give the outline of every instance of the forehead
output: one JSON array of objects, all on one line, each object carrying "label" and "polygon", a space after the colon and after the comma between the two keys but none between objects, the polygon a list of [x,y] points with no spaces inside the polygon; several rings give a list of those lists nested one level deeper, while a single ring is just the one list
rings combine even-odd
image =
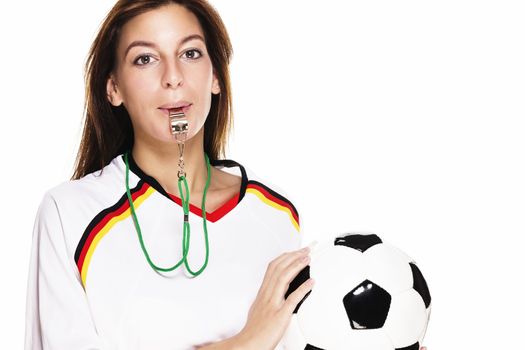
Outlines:
[{"label": "forehead", "polygon": [[182,6],[177,4],[169,4],[141,14],[128,21],[122,28],[118,46],[119,53],[123,51],[128,44],[136,40],[144,40],[158,43],[160,46],[169,45],[175,45],[180,39],[192,34],[200,34],[204,36],[197,18],[193,13]]}]

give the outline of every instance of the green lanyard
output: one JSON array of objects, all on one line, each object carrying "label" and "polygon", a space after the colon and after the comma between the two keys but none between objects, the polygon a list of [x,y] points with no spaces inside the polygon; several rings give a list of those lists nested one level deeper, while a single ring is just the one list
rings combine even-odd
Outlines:
[{"label": "green lanyard", "polygon": [[[202,211],[203,223],[206,247],[206,255],[204,265],[196,272],[192,271],[188,263],[187,257],[189,250],[190,239],[189,208],[189,191],[187,182],[185,176],[180,176],[178,180],[178,186],[181,197],[182,205],[184,214],[183,233],[183,240],[182,244],[183,256],[181,260],[174,266],[167,268],[163,268],[159,267],[152,262],[144,244],[140,227],[136,214],[129,187],[129,174],[128,151],[124,155],[126,167],[126,191],[132,215],[140,243],[143,252],[150,266],[158,272],[170,272],[177,268],[184,262],[185,266],[189,273],[195,277],[202,273],[208,263],[209,252],[208,235],[206,221],[205,200],[211,177],[210,164],[209,159],[206,153],[204,153],[207,166],[207,174],[208,174],[202,200]],[[181,185],[181,181],[184,183],[187,196],[184,198]]]}]

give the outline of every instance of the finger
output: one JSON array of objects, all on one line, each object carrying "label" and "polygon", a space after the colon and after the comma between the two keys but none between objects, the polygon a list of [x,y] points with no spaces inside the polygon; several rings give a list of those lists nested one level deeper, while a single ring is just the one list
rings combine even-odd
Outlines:
[{"label": "finger", "polygon": [[314,279],[310,278],[298,287],[294,292],[289,295],[284,304],[283,309],[287,314],[292,314],[298,303],[304,298],[307,293],[311,291],[314,285]]},{"label": "finger", "polygon": [[270,283],[271,277],[273,275],[278,262],[285,258],[288,253],[283,253],[268,263],[265,273],[263,277],[263,280],[259,289],[258,295],[262,293],[261,292],[265,291],[267,287]]},{"label": "finger", "polygon": [[271,262],[272,265],[274,269],[279,267],[288,266],[290,262],[294,260],[299,257],[306,255],[310,253],[310,248],[308,247],[304,247],[304,248],[282,254]]},{"label": "finger", "polygon": [[269,290],[270,294],[268,295],[273,295],[276,286],[279,282],[280,277],[284,272],[287,269],[296,261],[308,255],[310,249],[307,247],[302,249],[294,251],[295,252],[286,253],[273,260],[269,265],[264,278],[261,288],[262,290],[262,286]]},{"label": "finger", "polygon": [[310,255],[306,255],[295,260],[280,274],[274,288],[274,296],[280,298],[275,302],[282,302],[285,295],[293,279],[297,277],[300,272],[310,263],[311,259]]},{"label": "finger", "polygon": [[272,298],[272,293],[274,292],[276,280],[275,276],[279,274],[283,264],[285,264],[291,259],[295,256],[299,256],[307,253],[309,249],[303,249],[305,248],[291,252],[283,253],[268,264],[266,271],[264,275],[263,280],[256,295],[256,299],[261,300],[265,302],[269,302]]},{"label": "finger", "polygon": [[297,256],[303,255],[309,253],[310,248],[306,247],[295,251],[282,253],[268,264],[265,276],[266,277],[272,274],[276,268],[280,266],[282,263],[290,260]]},{"label": "finger", "polygon": [[274,272],[269,279],[269,287],[271,290],[271,294],[274,298],[275,302],[280,305],[283,299],[284,293],[290,282],[298,273],[302,269],[309,263],[308,249],[305,253],[302,252],[298,255],[294,254],[289,256],[286,260],[282,260],[280,264],[276,266]]}]

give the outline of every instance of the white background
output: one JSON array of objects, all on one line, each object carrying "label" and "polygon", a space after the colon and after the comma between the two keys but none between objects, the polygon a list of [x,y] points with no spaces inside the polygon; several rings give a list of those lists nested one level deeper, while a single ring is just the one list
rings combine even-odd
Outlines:
[{"label": "white background", "polygon": [[[491,349],[522,348],[523,340],[524,291],[522,236],[525,232],[524,96],[525,90],[525,10],[521,1],[291,1],[213,1],[229,31],[235,51],[231,65],[235,112],[235,129],[228,155],[286,190],[300,212],[305,242],[355,230],[374,231],[415,258],[427,279],[433,298],[433,309],[425,344],[431,349]],[[45,191],[70,177],[81,133],[83,98],[83,64],[97,28],[115,1],[22,1],[3,6],[0,16],[1,54],[2,62],[0,66],[2,123],[0,135],[2,199],[0,203],[3,228],[0,250],[0,309],[1,349],[19,349],[23,342],[26,282],[32,228],[37,207]]]}]

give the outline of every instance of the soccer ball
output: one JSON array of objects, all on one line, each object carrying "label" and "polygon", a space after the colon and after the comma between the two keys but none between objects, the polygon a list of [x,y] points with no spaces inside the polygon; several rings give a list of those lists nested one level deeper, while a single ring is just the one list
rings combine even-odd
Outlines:
[{"label": "soccer ball", "polygon": [[431,309],[431,298],[425,279],[414,261],[403,252],[391,245],[384,243],[376,234],[346,234],[329,241],[322,241],[312,253],[310,265],[304,268],[290,284],[286,297],[311,276],[316,282],[313,288],[297,306],[281,344],[288,350],[333,350],[346,349],[369,350],[418,350],[426,331]]}]

